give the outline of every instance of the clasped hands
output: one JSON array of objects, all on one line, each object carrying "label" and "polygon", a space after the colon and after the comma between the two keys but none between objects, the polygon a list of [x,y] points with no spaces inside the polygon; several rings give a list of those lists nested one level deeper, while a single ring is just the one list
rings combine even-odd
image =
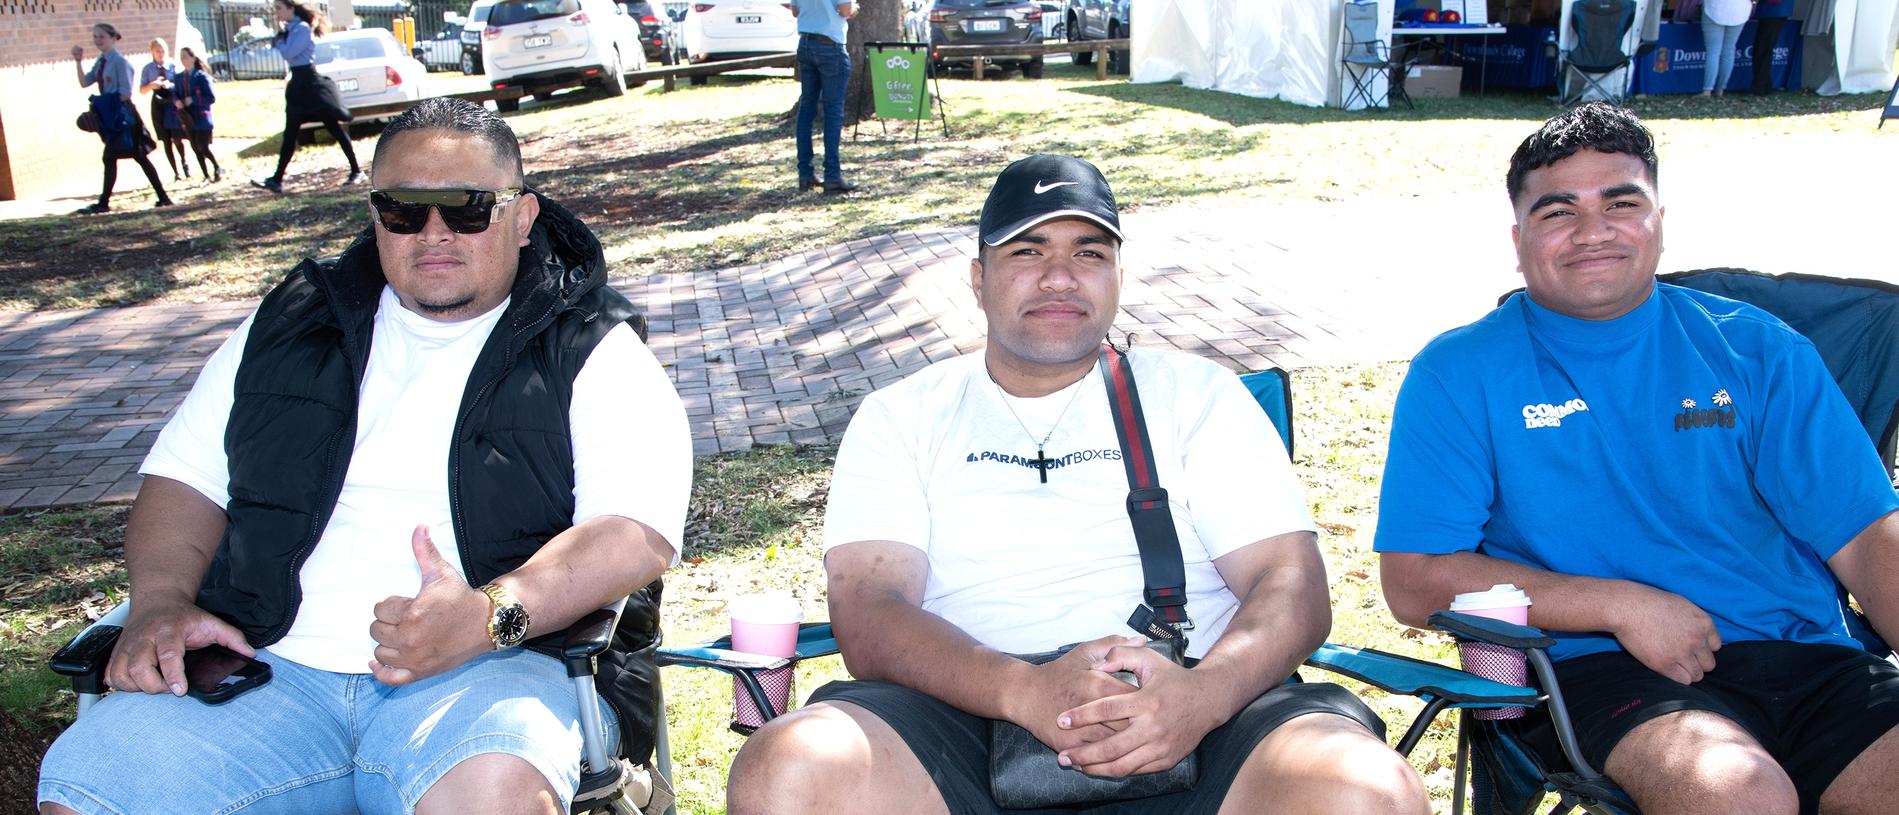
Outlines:
[{"label": "clasped hands", "polygon": [[[1095,776],[1118,777],[1168,770],[1190,753],[1205,735],[1224,721],[1198,685],[1202,677],[1147,648],[1143,637],[1109,636],[1078,645],[1060,658],[1036,667],[1037,681],[1023,689],[1026,712],[1015,721],[1057,752],[1059,763]],[[1138,683],[1132,686],[1113,675],[1120,670],[1133,673]]]}]

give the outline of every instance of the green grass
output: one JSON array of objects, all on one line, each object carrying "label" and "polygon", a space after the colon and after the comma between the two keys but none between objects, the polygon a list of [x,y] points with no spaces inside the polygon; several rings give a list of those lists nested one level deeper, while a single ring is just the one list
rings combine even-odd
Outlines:
[{"label": "green grass", "polygon": [[[698,272],[770,260],[857,237],[973,223],[989,181],[1006,160],[1035,152],[1066,152],[1092,160],[1112,179],[1124,208],[1336,200],[1371,196],[1492,190],[1500,185],[1502,156],[1555,107],[1539,95],[1517,93],[1421,102],[1416,111],[1343,112],[1158,84],[1095,81],[1090,70],[1051,64],[1048,79],[944,79],[950,135],[930,130],[913,142],[908,128],[866,122],[845,145],[846,170],[865,192],[844,198],[795,193],[794,147],[787,115],[797,96],[785,70],[716,78],[709,86],[664,94],[655,83],[617,100],[570,92],[507,116],[522,140],[531,183],[570,206],[600,234],[616,277]],[[359,192],[335,188],[345,172],[340,152],[326,144],[302,149],[292,166],[291,195],[281,200],[230,179],[221,187],[179,190],[180,210],[152,213],[141,194],[115,198],[129,211],[99,218],[52,217],[0,222],[0,311],[246,298],[262,295],[300,256],[336,253],[368,223]],[[1762,98],[1641,97],[1633,104],[1656,130],[1664,152],[1727,140],[1865,129],[1880,97],[1783,94]],[[220,85],[219,155],[242,155],[227,168],[232,179],[266,175],[274,165],[282,90],[276,82],[252,81]],[[373,149],[375,127],[365,127],[355,146],[365,160]]]}]

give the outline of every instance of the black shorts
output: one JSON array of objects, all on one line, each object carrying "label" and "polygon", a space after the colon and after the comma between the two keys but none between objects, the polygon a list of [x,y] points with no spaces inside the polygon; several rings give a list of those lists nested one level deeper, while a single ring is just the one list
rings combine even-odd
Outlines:
[{"label": "black shorts", "polygon": [[893,727],[927,770],[951,812],[957,815],[1088,812],[1098,815],[1215,815],[1246,758],[1269,732],[1293,718],[1310,713],[1336,713],[1360,722],[1382,741],[1385,726],[1365,704],[1343,687],[1327,683],[1281,685],[1257,698],[1232,719],[1209,733],[1197,748],[1200,764],[1199,778],[1192,790],[1149,798],[1106,803],[1083,809],[1002,810],[991,797],[988,754],[991,721],[966,713],[919,692],[883,681],[834,681],[818,689],[807,702],[844,702],[863,708]]},{"label": "black shorts", "polygon": [[[1639,724],[1683,709],[1710,711],[1731,720],[1755,738],[1787,772],[1799,794],[1802,813],[1814,813],[1826,788],[1861,752],[1899,724],[1899,667],[1860,649],[1839,646],[1767,641],[1730,642],[1716,653],[1717,667],[1694,685],[1684,685],[1652,671],[1621,650],[1565,660],[1555,666],[1583,757],[1601,772],[1613,747]],[[1546,766],[1567,767],[1546,716],[1523,728],[1523,739],[1544,758]]]}]

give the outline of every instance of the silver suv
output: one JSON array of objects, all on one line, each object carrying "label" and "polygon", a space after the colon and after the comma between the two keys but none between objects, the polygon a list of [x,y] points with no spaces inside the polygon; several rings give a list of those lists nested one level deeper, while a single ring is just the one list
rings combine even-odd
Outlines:
[{"label": "silver suv", "polygon": [[[500,0],[489,10],[487,24],[482,33],[484,67],[492,88],[520,87],[528,95],[541,97],[560,89],[584,84],[599,87],[610,96],[623,96],[628,86],[624,74],[645,69],[646,63],[637,22],[626,14],[625,8],[612,0]],[[518,109],[519,99],[498,100],[497,107],[504,112]]]}]

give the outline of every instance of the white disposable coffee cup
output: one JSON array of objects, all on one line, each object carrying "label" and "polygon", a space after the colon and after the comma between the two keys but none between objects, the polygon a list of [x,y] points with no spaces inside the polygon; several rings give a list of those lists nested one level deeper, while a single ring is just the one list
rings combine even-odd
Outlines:
[{"label": "white disposable coffee cup", "polygon": [[1519,625],[1527,625],[1527,613],[1531,603],[1526,593],[1513,584],[1498,584],[1485,591],[1456,594],[1450,606],[1451,611],[1502,620]]},{"label": "white disposable coffee cup", "polygon": [[[1498,584],[1485,591],[1456,594],[1450,607],[1451,611],[1527,626],[1527,615],[1531,602],[1526,593],[1512,584]],[[1459,640],[1460,657],[1465,670],[1482,677],[1519,686],[1527,685],[1527,671],[1523,654],[1517,650],[1475,641]],[[1519,707],[1475,710],[1472,715],[1480,719],[1511,719],[1523,717],[1525,710]]]}]

